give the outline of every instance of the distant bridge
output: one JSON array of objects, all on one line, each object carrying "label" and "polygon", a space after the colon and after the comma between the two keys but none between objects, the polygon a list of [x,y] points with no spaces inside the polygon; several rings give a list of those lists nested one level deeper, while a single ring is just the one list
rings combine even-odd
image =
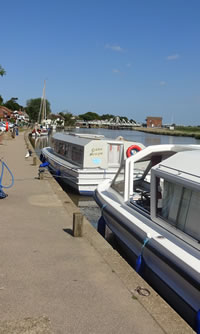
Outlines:
[{"label": "distant bridge", "polygon": [[87,121],[78,120],[76,121],[76,125],[78,125],[82,127],[86,127],[90,128],[95,127],[99,127],[113,129],[130,129],[132,128],[141,126],[142,125],[132,121],[127,121],[124,119],[122,118],[121,120],[118,116],[108,120],[103,120]]}]

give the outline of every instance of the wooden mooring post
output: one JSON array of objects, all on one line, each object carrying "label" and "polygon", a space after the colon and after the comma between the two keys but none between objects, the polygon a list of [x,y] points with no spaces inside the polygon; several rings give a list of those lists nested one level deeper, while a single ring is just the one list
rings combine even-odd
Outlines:
[{"label": "wooden mooring post", "polygon": [[82,213],[74,213],[73,216],[73,236],[76,237],[82,237],[83,235],[83,217]]},{"label": "wooden mooring post", "polygon": [[37,165],[37,157],[33,157],[33,165]]},{"label": "wooden mooring post", "polygon": [[42,180],[44,179],[44,170],[39,170],[39,179]]}]

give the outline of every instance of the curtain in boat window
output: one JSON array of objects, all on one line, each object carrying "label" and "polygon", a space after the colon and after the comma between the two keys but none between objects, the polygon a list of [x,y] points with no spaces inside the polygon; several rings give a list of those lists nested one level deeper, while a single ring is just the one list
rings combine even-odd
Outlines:
[{"label": "curtain in boat window", "polygon": [[170,219],[170,211],[172,206],[174,193],[174,184],[171,183],[165,180],[164,180],[163,184],[162,197],[162,209],[161,214],[163,218]]},{"label": "curtain in boat window", "polygon": [[157,215],[163,217],[169,224],[174,226],[180,230],[191,236],[200,242],[200,224],[199,220],[200,214],[200,193],[196,191],[184,188],[183,186],[163,180],[162,185],[162,207],[161,211],[157,206]]},{"label": "curtain in boat window", "polygon": [[191,236],[199,241],[200,241],[200,219],[199,221],[200,213],[200,193],[195,191],[192,191],[191,194],[190,203],[189,203],[187,215],[185,223],[184,231]]},{"label": "curtain in boat window", "polygon": [[186,220],[187,220],[188,211],[190,203],[192,192],[191,190],[184,188],[183,189],[181,203],[179,211],[179,213],[177,221],[177,226],[180,230],[184,231],[185,229]]}]

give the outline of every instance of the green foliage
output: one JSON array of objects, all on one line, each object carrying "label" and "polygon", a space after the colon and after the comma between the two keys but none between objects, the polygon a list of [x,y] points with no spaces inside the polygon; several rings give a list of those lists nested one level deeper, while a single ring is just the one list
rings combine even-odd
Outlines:
[{"label": "green foliage", "polygon": [[0,96],[0,105],[3,105],[3,99],[1,95]]},{"label": "green foliage", "polygon": [[200,127],[198,126],[177,126],[176,125],[175,130],[187,132],[200,132]]},{"label": "green foliage", "polygon": [[6,72],[2,67],[0,64],[0,76],[4,76],[6,73]]},{"label": "green foliage", "polygon": [[59,114],[64,120],[64,125],[67,126],[73,126],[75,125],[75,121],[76,121],[72,114],[71,113],[67,111],[62,111],[64,112],[60,112]]},{"label": "green foliage", "polygon": [[109,119],[116,117],[114,115],[110,114],[102,114],[104,115],[100,116],[100,119],[103,120],[111,120]]},{"label": "green foliage", "polygon": [[5,103],[4,102],[4,106],[13,111],[17,110],[18,111],[21,109],[23,109],[23,106],[19,105],[17,102],[18,98],[13,97]]},{"label": "green foliage", "polygon": [[[26,111],[29,116],[30,120],[37,123],[39,114],[40,109],[41,101],[43,99],[39,98],[34,98],[36,99],[29,99],[27,102]],[[46,100],[46,112],[47,116],[51,113],[50,104],[48,100]]]},{"label": "green foliage", "polygon": [[91,112],[87,112],[87,113],[79,115],[79,119],[81,119],[85,121],[89,121],[98,120],[100,119],[100,117],[97,113]]}]

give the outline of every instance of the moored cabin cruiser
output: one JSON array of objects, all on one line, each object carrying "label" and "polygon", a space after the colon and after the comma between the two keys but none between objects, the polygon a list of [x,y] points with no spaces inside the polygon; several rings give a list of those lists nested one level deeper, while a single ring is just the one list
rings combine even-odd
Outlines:
[{"label": "moored cabin cruiser", "polygon": [[147,147],[123,162],[113,181],[106,181],[99,185],[95,192],[95,200],[101,209],[102,213],[98,229],[104,236],[106,230],[111,230],[129,256],[129,259],[135,268],[173,307],[190,325],[194,330],[200,330],[200,199],[200,145],[156,145]]},{"label": "moored cabin cruiser", "polygon": [[51,171],[62,179],[62,181],[71,186],[82,195],[92,195],[98,184],[107,179],[112,180],[120,166],[121,160],[136,153],[145,147],[139,143],[125,140],[121,137],[117,139],[108,139],[101,135],[82,134],[74,133],[57,133],[52,136],[51,147],[46,147],[42,149],[41,156],[41,160],[47,162]]}]

